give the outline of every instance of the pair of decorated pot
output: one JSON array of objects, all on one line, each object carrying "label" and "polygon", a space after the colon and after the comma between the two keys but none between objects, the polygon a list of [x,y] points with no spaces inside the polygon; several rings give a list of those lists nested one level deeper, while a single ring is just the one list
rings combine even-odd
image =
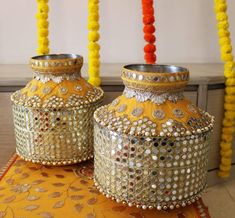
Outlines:
[{"label": "pair of decorated pot", "polygon": [[125,85],[125,89],[122,95],[116,99],[109,105],[101,106],[103,96],[103,92],[100,88],[94,87],[81,77],[80,71],[83,64],[83,57],[76,55],[61,54],[63,55],[47,55],[34,57],[29,61],[36,76],[23,89],[16,92],[12,95],[17,154],[26,160],[46,165],[63,165],[72,164],[87,160],[94,156],[94,163],[95,167],[94,176],[95,184],[106,196],[129,205],[144,208],[171,209],[189,204],[198,199],[206,184],[207,167],[209,147],[209,136],[213,126],[213,117],[194,106],[190,101],[184,98],[183,91],[189,79],[189,70],[180,67],[159,65],[147,65],[141,64],[125,66],[122,71],[122,79]]}]

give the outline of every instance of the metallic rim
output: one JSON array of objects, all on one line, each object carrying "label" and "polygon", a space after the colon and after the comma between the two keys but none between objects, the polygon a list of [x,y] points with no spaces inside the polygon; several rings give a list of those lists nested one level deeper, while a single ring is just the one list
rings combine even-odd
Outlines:
[{"label": "metallic rim", "polygon": [[48,54],[50,55],[45,55],[35,56],[30,59],[30,65],[33,71],[38,72],[36,73],[56,74],[63,74],[68,73],[72,74],[78,72],[80,72],[81,68],[83,65],[83,57],[79,55],[73,54]]},{"label": "metallic rim", "polygon": [[122,79],[126,87],[136,90],[145,90],[147,89],[151,91],[158,92],[165,92],[171,90],[178,92],[183,90],[189,80],[189,71],[185,68],[175,66],[171,65],[141,64],[130,64],[132,65],[127,65],[123,67],[122,72]]},{"label": "metallic rim", "polygon": [[188,69],[185,68],[172,65],[166,65],[148,64],[131,64],[123,67],[123,69],[129,70],[141,73],[165,73],[176,73],[189,72]]},{"label": "metallic rim", "polygon": [[62,60],[66,59],[66,60],[70,59],[74,60],[75,59],[83,59],[83,57],[79,55],[75,54],[51,54],[47,55],[43,55],[35,56],[30,59],[35,60],[39,60],[41,61],[46,60],[44,61],[49,60],[59,60],[64,59]]}]

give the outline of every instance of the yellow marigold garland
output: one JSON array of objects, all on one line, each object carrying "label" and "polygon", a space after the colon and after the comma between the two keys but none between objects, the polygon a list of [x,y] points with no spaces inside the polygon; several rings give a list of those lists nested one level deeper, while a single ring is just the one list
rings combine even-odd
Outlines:
[{"label": "yellow marigold garland", "polygon": [[101,84],[100,73],[100,56],[99,52],[100,50],[100,46],[98,43],[100,37],[99,32],[100,25],[99,24],[99,0],[88,0],[88,29],[89,33],[88,34],[88,38],[89,42],[88,47],[89,54],[88,55],[88,65],[89,83],[90,83],[95,86],[99,86]]},{"label": "yellow marigold garland", "polygon": [[221,157],[221,162],[219,172],[219,176],[224,178],[229,177],[231,168],[232,148],[233,137],[235,120],[235,72],[234,68],[235,64],[234,62],[234,58],[232,54],[232,47],[229,29],[229,24],[227,12],[227,0],[214,0],[217,23],[219,42],[221,53],[221,58],[224,62],[224,75],[226,79],[225,98],[224,108],[225,112],[224,115],[222,132],[221,139],[220,147],[221,149],[220,153]]},{"label": "yellow marigold garland", "polygon": [[48,54],[49,52],[49,41],[48,37],[49,33],[48,28],[49,27],[48,16],[49,8],[48,4],[48,0],[37,0],[37,6],[38,4],[36,18],[37,19],[38,35],[38,46],[37,53],[41,55],[44,54]]}]

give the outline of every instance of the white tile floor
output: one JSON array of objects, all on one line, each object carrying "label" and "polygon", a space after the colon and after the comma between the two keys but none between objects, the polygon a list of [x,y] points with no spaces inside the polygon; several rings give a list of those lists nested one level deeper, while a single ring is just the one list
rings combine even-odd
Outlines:
[{"label": "white tile floor", "polygon": [[206,206],[208,206],[211,217],[212,218],[235,218],[235,180],[227,182],[223,184],[221,184],[208,188],[203,196],[203,200]]}]

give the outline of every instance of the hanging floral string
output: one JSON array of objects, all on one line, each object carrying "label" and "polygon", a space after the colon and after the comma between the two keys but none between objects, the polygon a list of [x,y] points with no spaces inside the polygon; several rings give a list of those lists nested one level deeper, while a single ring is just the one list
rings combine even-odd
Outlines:
[{"label": "hanging floral string", "polygon": [[156,48],[155,44],[156,39],[154,34],[155,30],[155,28],[154,24],[155,20],[154,13],[153,0],[142,0],[142,4],[143,20],[144,28],[143,26],[144,38],[147,43],[144,48],[144,53],[145,53],[144,57],[147,64],[152,64],[156,62],[156,54],[155,56]]},{"label": "hanging floral string", "polygon": [[48,54],[49,52],[49,41],[48,37],[49,33],[48,29],[49,25],[48,18],[49,7],[48,4],[48,0],[37,0],[37,5],[38,3],[36,18],[37,18],[38,36],[38,46],[37,53],[41,55],[44,54]]},{"label": "hanging floral string", "polygon": [[88,38],[89,42],[88,47],[89,52],[88,57],[88,63],[89,83],[90,83],[95,86],[99,86],[101,84],[100,73],[100,56],[99,52],[100,50],[100,46],[98,43],[100,37],[99,32],[100,25],[99,24],[99,0],[88,0],[88,31],[89,29]]},{"label": "hanging floral string", "polygon": [[214,0],[215,5],[215,9],[219,39],[219,43],[221,50],[221,58],[225,64],[224,65],[224,75],[226,79],[225,97],[224,110],[225,110],[224,115],[222,132],[220,145],[221,149],[220,153],[221,155],[221,162],[219,172],[219,177],[229,177],[231,168],[232,158],[232,146],[234,129],[235,119],[235,72],[234,68],[235,64],[234,62],[234,58],[232,54],[232,47],[229,29],[229,24],[227,12],[227,4],[226,0]]}]

